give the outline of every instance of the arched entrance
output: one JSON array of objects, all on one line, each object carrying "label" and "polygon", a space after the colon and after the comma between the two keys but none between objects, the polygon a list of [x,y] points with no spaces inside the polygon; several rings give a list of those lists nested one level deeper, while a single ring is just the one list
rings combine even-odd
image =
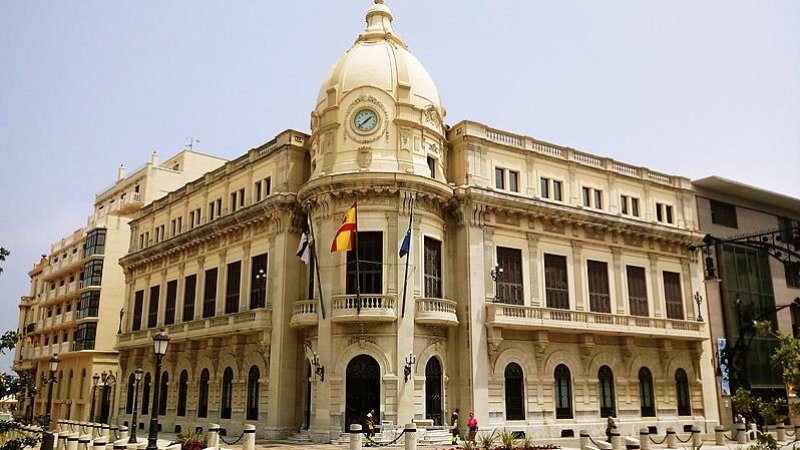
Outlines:
[{"label": "arched entrance", "polygon": [[380,392],[380,367],[375,359],[367,355],[359,355],[351,360],[347,366],[346,377],[345,431],[349,431],[349,425],[355,422],[365,427],[365,418],[370,409],[375,409],[375,422],[379,425],[381,412],[379,408]]},{"label": "arched entrance", "polygon": [[433,420],[434,425],[439,426],[444,425],[443,420],[442,391],[442,371],[440,362],[437,357],[432,357],[426,365],[425,372],[426,382],[425,380],[426,410],[426,418]]}]

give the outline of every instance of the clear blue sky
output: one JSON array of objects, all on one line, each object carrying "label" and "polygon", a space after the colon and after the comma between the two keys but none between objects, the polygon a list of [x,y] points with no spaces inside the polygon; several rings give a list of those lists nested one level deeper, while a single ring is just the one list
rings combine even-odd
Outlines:
[{"label": "clear blue sky", "polygon": [[[50,244],[84,225],[96,193],[114,181],[118,164],[137,168],[156,150],[165,158],[182,149],[188,135],[200,140],[196,150],[233,159],[289,127],[307,131],[316,96],[325,74],[361,31],[371,0],[221,1],[62,1],[7,0],[0,2],[0,242],[13,252],[0,279],[0,330],[16,328],[18,298],[30,291],[26,273]],[[800,198],[800,1],[556,1],[386,0],[395,17],[394,28],[435,79],[451,124],[465,118],[663,172],[697,178],[714,174]],[[10,366],[10,357],[0,358],[0,371]]]}]

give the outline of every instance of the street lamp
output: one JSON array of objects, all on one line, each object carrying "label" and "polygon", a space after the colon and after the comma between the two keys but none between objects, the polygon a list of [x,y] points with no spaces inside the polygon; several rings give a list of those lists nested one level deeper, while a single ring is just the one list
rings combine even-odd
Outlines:
[{"label": "street lamp", "polygon": [[319,355],[314,351],[311,363],[315,367],[314,371],[315,375],[319,376],[321,382],[324,382],[325,367],[320,364]]},{"label": "street lamp", "polygon": [[153,336],[153,341],[154,351],[156,358],[156,364],[155,383],[152,404],[150,425],[149,430],[147,450],[157,450],[158,405],[159,397],[159,392],[161,373],[161,365],[162,357],[166,354],[170,338],[163,329]]},{"label": "street lamp", "polygon": [[42,439],[41,450],[53,450],[54,436],[50,430],[51,428],[51,420],[52,398],[53,384],[55,381],[55,373],[61,360],[58,356],[58,353],[54,353],[49,362],[48,398],[47,399],[45,417],[47,430],[44,434]]},{"label": "street lamp", "polygon": [[495,285],[495,291],[494,302],[500,302],[499,291],[498,287],[500,278],[503,273],[503,268],[496,264],[490,271],[490,275]]},{"label": "street lamp", "polygon": [[90,422],[95,422],[95,412],[96,394],[96,390],[100,377],[96,372],[92,377],[92,402],[90,412]]},{"label": "street lamp", "polygon": [[696,319],[698,322],[702,322],[703,318],[701,312],[701,305],[703,298],[699,291],[695,291],[694,299],[697,304],[697,310],[698,314]]},{"label": "street lamp", "polygon": [[134,372],[134,390],[132,415],[129,440],[128,441],[129,444],[136,444],[137,442],[136,432],[137,426],[137,422],[138,396],[139,384],[142,378],[143,372],[142,368],[137,368]]},{"label": "street lamp", "polygon": [[407,382],[411,375],[412,369],[412,365],[416,363],[416,355],[411,352],[405,357],[405,364],[404,369],[405,381]]}]

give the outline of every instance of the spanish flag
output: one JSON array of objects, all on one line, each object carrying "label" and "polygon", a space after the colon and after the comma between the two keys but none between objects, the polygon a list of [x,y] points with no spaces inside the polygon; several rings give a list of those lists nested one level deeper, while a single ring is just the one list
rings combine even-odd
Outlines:
[{"label": "spanish flag", "polygon": [[342,251],[349,251],[353,249],[353,243],[355,239],[355,233],[357,233],[357,205],[355,202],[346,212],[341,225],[338,230],[332,243],[331,252]]}]

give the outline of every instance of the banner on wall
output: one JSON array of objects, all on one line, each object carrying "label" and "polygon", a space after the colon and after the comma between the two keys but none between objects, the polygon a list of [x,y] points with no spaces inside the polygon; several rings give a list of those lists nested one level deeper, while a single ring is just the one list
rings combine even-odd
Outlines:
[{"label": "banner on wall", "polygon": [[717,338],[717,351],[718,373],[721,377],[720,388],[722,396],[730,396],[730,384],[729,373],[725,353],[727,342],[725,338]]}]

